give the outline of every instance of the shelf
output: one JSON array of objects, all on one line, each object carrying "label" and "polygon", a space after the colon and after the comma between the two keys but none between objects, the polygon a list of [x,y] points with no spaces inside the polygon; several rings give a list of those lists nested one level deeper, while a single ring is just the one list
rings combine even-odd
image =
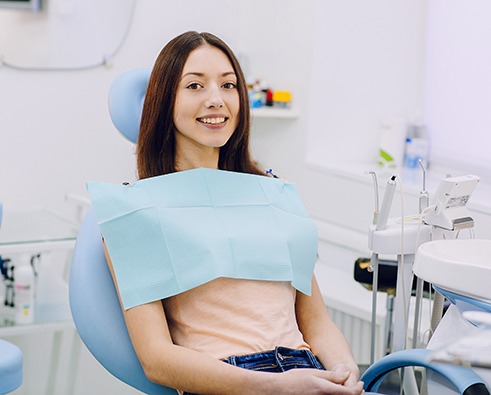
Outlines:
[{"label": "shelf", "polygon": [[73,327],[72,318],[68,298],[68,292],[65,294],[59,294],[57,303],[36,303],[34,310],[34,319],[32,323],[22,324],[15,323],[15,313],[14,309],[3,305],[3,299],[0,308],[0,335],[5,335],[11,330],[13,330],[14,334],[20,334],[24,331],[30,332],[34,332],[38,329],[52,329],[56,330],[58,328]]},{"label": "shelf", "polygon": [[294,110],[290,109],[278,108],[263,107],[261,108],[251,109],[251,114],[253,118],[264,118],[285,119],[294,119],[298,117],[298,113]]}]

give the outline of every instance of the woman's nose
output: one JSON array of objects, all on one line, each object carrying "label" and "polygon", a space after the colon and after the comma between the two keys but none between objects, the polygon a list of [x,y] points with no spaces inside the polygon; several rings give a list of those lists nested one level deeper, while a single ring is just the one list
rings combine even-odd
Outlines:
[{"label": "woman's nose", "polygon": [[220,88],[217,86],[211,88],[205,104],[207,108],[219,108],[223,106],[224,102],[220,91]]}]

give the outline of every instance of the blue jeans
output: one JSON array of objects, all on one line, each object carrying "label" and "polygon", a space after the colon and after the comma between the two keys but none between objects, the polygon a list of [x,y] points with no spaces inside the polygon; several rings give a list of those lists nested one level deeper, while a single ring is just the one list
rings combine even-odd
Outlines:
[{"label": "blue jeans", "polygon": [[[223,362],[249,370],[278,373],[297,368],[309,368],[325,370],[322,364],[316,356],[309,349],[295,350],[283,347],[276,347],[275,350],[239,356],[232,356],[222,360]],[[194,395],[189,393],[184,393],[184,395]]]}]

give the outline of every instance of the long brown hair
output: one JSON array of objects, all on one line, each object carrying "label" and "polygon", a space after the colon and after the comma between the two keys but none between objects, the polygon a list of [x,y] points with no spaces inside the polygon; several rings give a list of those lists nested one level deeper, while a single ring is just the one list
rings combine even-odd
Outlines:
[{"label": "long brown hair", "polygon": [[175,108],[176,93],[185,63],[189,55],[194,49],[207,44],[220,49],[228,58],[232,65],[237,78],[237,84],[240,106],[238,123],[235,131],[225,145],[220,148],[218,169],[255,174],[264,174],[251,158],[249,146],[250,130],[250,113],[246,82],[237,58],[227,44],[211,33],[200,33],[191,31],[182,34],[173,39],[162,49],[155,62],[149,81],[145,97],[137,147],[137,161],[138,175],[140,179],[176,172],[175,159],[176,146],[175,141],[174,107]]}]

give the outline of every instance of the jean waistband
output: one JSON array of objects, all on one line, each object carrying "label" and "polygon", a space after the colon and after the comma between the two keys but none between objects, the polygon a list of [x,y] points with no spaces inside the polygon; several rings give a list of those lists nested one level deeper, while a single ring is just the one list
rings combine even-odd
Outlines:
[{"label": "jean waistband", "polygon": [[[297,368],[312,368],[322,370],[325,369],[317,357],[308,349],[297,350],[279,346],[273,350],[238,356],[231,356],[222,360],[223,362],[250,370],[278,373]],[[185,393],[182,395],[194,395],[196,394]]]},{"label": "jean waistband", "polygon": [[324,369],[321,363],[315,355],[308,349],[303,349],[297,350],[279,346],[278,346],[273,350],[238,356],[231,356],[222,360],[223,361],[230,364],[248,369],[254,369],[254,366],[266,366],[266,364],[277,366],[279,371],[287,370],[294,367],[308,367],[318,369]]}]

